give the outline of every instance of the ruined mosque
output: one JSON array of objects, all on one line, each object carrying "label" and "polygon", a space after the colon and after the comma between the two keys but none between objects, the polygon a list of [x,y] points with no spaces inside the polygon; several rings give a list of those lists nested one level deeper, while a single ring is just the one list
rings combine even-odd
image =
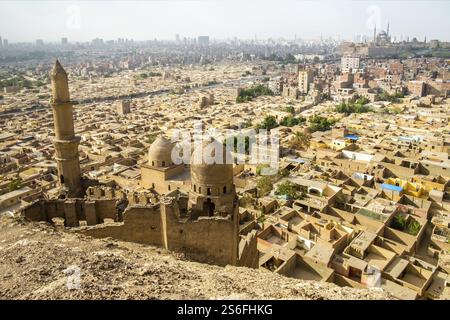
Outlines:
[{"label": "ruined mosque", "polygon": [[[55,139],[54,143],[58,175],[58,194],[38,198],[21,210],[21,214],[31,221],[44,221],[56,225],[63,225],[67,230],[98,238],[111,237],[120,240],[161,247],[172,251],[184,253],[187,257],[197,261],[221,265],[232,265],[258,268],[257,240],[254,225],[247,217],[240,214],[238,208],[238,199],[233,181],[233,165],[224,163],[203,164],[195,162],[188,169],[182,164],[173,164],[171,156],[173,144],[162,136],[157,138],[150,147],[148,155],[148,162],[142,166],[141,186],[156,191],[152,199],[148,199],[143,196],[138,197],[117,186],[107,186],[81,175],[78,146],[81,138],[75,135],[73,113],[73,103],[70,99],[67,73],[57,60],[50,73],[52,88],[52,98],[50,102],[54,118]],[[182,174],[185,169],[190,171],[190,185],[185,192],[176,188],[172,189],[164,181],[175,175]],[[194,149],[191,159],[202,156],[203,145]],[[220,142],[224,157],[226,157],[226,149]],[[217,140],[208,143],[219,143]]]}]

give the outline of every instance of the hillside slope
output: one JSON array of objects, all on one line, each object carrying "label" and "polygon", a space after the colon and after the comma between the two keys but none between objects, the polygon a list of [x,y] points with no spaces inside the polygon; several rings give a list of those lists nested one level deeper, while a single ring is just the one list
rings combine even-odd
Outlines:
[{"label": "hillside slope", "polygon": [[[226,268],[188,261],[181,255],[167,252],[158,248],[117,241],[110,239],[101,240],[56,230],[45,223],[29,223],[19,219],[0,217],[0,299],[214,299],[385,299],[389,297],[383,292],[338,287],[334,285],[284,277],[267,271],[227,266]],[[68,290],[67,281],[76,277],[67,277],[67,269],[75,270],[79,268],[81,275],[79,289]]]}]

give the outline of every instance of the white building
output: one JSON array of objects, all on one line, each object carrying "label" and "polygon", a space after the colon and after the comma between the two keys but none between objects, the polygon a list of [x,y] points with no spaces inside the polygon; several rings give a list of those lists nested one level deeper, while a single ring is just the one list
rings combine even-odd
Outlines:
[{"label": "white building", "polygon": [[346,55],[341,58],[341,69],[343,73],[349,72],[351,70],[355,71],[359,69],[360,67],[360,57],[358,56],[350,55]]}]

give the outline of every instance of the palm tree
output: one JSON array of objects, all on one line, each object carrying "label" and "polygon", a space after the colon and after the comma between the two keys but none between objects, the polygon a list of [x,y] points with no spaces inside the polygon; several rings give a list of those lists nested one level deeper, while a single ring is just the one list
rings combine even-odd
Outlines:
[{"label": "palm tree", "polygon": [[289,142],[290,149],[291,148],[296,149],[300,149],[307,150],[310,144],[310,135],[302,132],[297,131],[294,135]]}]

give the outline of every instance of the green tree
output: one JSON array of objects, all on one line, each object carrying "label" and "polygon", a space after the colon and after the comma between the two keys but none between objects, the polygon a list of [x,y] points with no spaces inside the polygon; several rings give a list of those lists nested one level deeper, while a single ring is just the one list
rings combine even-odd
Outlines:
[{"label": "green tree", "polygon": [[[245,154],[249,154],[250,147],[250,143],[249,136],[244,136],[244,146]],[[233,148],[234,152],[237,152],[238,150],[238,139],[241,137],[235,136],[229,139],[233,139]],[[223,143],[224,146],[228,145],[227,144],[227,139],[225,139]]]},{"label": "green tree", "polygon": [[366,97],[361,97],[354,103],[350,103],[343,102],[337,105],[334,109],[335,112],[342,113],[348,115],[352,114],[353,113],[365,113],[373,111],[370,107],[366,106],[365,105],[369,102]]},{"label": "green tree", "polygon": [[236,99],[236,102],[239,103],[250,101],[254,98],[265,95],[273,95],[274,93],[268,88],[262,85],[257,85],[247,89],[242,89]]},{"label": "green tree", "polygon": [[267,176],[261,176],[257,181],[257,188],[258,194],[259,196],[263,196],[270,192],[273,188],[273,184],[271,178]]},{"label": "green tree", "polygon": [[356,102],[356,104],[360,105],[364,105],[369,103],[371,101],[368,98],[364,97],[359,97]]},{"label": "green tree", "polygon": [[314,116],[309,119],[310,127],[313,132],[320,131],[325,131],[330,130],[333,125],[338,121],[332,118],[330,119],[320,116]]},{"label": "green tree", "polygon": [[256,173],[257,175],[261,175],[261,171],[265,168],[267,168],[270,166],[267,164],[260,164],[258,165],[257,165],[256,169]]},{"label": "green tree", "polygon": [[326,93],[321,93],[320,96],[320,100],[323,101],[331,100],[331,98],[330,94]]},{"label": "green tree", "polygon": [[406,228],[406,232],[412,235],[417,235],[420,230],[421,226],[421,224],[416,220],[411,218],[408,223]]},{"label": "green tree", "polygon": [[281,177],[288,177],[290,175],[290,171],[289,170],[285,168],[286,169],[280,169],[278,173]]},{"label": "green tree", "polygon": [[272,129],[279,126],[278,125],[278,124],[275,117],[271,115],[267,115],[261,124],[259,124],[258,129],[265,129],[269,131]]},{"label": "green tree", "polygon": [[306,119],[302,117],[296,117],[290,116],[283,118],[279,125],[290,127],[306,122]]},{"label": "green tree", "polygon": [[295,115],[295,108],[292,106],[287,106],[285,109],[285,111],[291,113],[293,115]]},{"label": "green tree", "polygon": [[22,188],[22,179],[20,178],[19,178],[12,180],[8,185],[8,191],[11,192],[19,189]]},{"label": "green tree", "polygon": [[293,183],[289,181],[286,181],[279,184],[276,191],[275,192],[276,195],[283,195],[288,197],[288,199],[297,199],[302,197],[302,193],[300,191],[299,187]]},{"label": "green tree", "polygon": [[344,208],[345,204],[346,204],[347,200],[346,196],[342,193],[338,193],[335,198],[335,200],[334,205],[338,208]]},{"label": "green tree", "polygon": [[258,223],[264,223],[266,219],[264,212],[261,212],[261,214],[257,219]]},{"label": "green tree", "polygon": [[295,132],[295,135],[290,139],[289,143],[289,147],[293,149],[308,149],[308,148],[310,144],[310,140],[311,136],[308,134],[303,133],[304,132],[299,132]]}]

